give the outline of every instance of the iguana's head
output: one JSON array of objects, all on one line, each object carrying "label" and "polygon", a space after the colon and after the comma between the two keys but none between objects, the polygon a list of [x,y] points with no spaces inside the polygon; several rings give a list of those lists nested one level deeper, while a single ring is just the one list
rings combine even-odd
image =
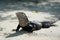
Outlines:
[{"label": "iguana's head", "polygon": [[21,12],[17,12],[16,15],[19,21],[19,25],[23,27],[25,27],[27,24],[29,22],[27,17],[25,13]]}]

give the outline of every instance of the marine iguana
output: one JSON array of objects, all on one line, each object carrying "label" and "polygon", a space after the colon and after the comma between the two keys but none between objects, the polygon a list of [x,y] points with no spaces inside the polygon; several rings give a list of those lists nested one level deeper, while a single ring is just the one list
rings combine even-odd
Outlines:
[{"label": "marine iguana", "polygon": [[29,21],[25,13],[21,12],[17,12],[16,15],[19,21],[19,23],[16,29],[13,29],[13,31],[19,31],[20,27],[24,30],[30,32],[37,31],[35,30],[40,30],[42,28],[48,28],[52,26],[56,26],[54,24],[57,20],[53,22],[51,21],[44,21],[39,23],[41,24],[31,22]]}]

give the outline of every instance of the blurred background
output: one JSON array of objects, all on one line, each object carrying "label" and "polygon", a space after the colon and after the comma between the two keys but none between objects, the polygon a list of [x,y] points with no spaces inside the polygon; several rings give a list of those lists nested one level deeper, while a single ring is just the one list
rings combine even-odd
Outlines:
[{"label": "blurred background", "polygon": [[[58,26],[55,27],[52,27],[47,29],[42,29],[38,31],[35,31],[35,33],[34,32],[32,34],[28,34],[24,32],[20,32],[18,33],[18,32],[16,33],[16,32],[12,32],[12,29],[16,29],[17,25],[18,25],[18,20],[16,16],[16,12],[23,12],[26,13],[26,14],[30,20],[39,20],[40,22],[42,20],[44,21],[45,19],[53,18],[52,16],[54,16],[56,20],[57,18],[60,18],[60,0],[0,0],[0,40],[25,40],[26,39],[26,40],[60,40],[60,32],[59,31],[60,31],[60,20],[54,24],[57,24]],[[6,38],[6,36],[9,36],[13,38]],[[24,35],[22,35],[23,33]],[[47,20],[46,20],[47,21]],[[22,36],[21,35],[22,35]]]},{"label": "blurred background", "polygon": [[58,15],[59,17],[60,11],[60,0],[0,0],[0,11],[7,11],[20,10],[24,10],[35,11],[44,12],[48,12],[53,15],[57,15],[56,16]]}]

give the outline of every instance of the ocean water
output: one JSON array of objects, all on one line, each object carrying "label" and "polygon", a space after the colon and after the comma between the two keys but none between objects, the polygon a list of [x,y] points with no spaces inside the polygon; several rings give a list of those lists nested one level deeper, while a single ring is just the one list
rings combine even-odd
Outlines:
[{"label": "ocean water", "polygon": [[[38,2],[37,4],[33,2],[28,2],[24,1],[26,2],[17,1],[11,0],[13,1],[10,0],[9,2],[5,0],[4,2],[4,0],[0,0],[0,11],[9,11],[20,10],[24,10],[28,11],[26,10],[31,11],[42,12],[46,12],[51,14],[54,15],[58,16],[59,18],[60,14],[60,1],[59,3],[60,0],[51,0],[45,1],[43,0],[42,2]],[[39,1],[40,0],[38,0],[38,1]]]}]

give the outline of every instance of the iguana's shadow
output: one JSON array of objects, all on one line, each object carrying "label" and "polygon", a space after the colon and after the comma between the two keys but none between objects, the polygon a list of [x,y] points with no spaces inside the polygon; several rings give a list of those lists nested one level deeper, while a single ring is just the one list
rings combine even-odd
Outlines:
[{"label": "iguana's shadow", "polygon": [[29,33],[27,31],[21,30],[19,31],[18,31],[12,34],[10,34],[7,36],[6,37],[6,38],[18,36],[24,34]]}]

